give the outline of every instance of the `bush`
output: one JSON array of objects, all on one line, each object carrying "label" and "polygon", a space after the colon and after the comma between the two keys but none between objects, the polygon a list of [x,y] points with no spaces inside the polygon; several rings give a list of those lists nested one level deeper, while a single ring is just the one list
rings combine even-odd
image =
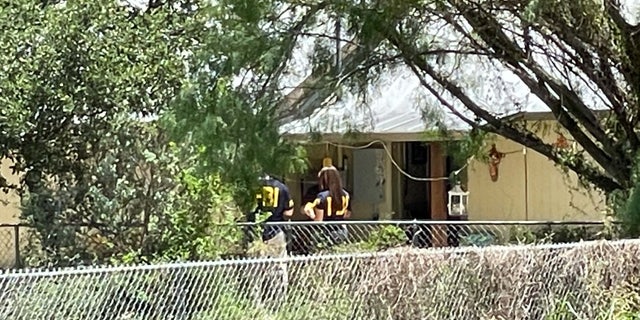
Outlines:
[{"label": "bush", "polygon": [[517,226],[510,229],[506,243],[518,244],[563,243],[570,243],[583,241],[600,240],[610,240],[616,238],[617,233],[614,226],[610,222],[603,225],[556,225],[534,226]]},{"label": "bush", "polygon": [[407,236],[404,230],[399,227],[392,225],[384,225],[386,226],[381,226],[370,232],[368,235],[358,234],[354,236],[356,239],[362,236],[366,236],[365,240],[359,241],[351,241],[347,243],[326,248],[331,252],[338,253],[361,252],[369,252],[382,251],[391,248],[402,246],[407,243]]},{"label": "bush", "polygon": [[235,190],[222,183],[219,174],[198,172],[198,149],[186,144],[180,145],[168,142],[156,129],[144,126],[138,127],[132,125],[121,133],[121,139],[131,142],[108,151],[95,159],[90,180],[72,187],[67,185],[47,186],[40,183],[38,189],[31,188],[24,200],[23,219],[34,226],[35,231],[29,247],[23,254],[28,266],[69,266],[83,264],[125,263],[175,260],[211,259],[235,252],[240,250],[241,231],[232,224],[242,216],[234,201]]},{"label": "bush", "polygon": [[389,226],[383,226],[379,229],[371,233],[366,241],[366,242],[370,247],[378,250],[382,250],[403,245],[407,243],[407,237],[404,230],[396,226],[391,225]]}]

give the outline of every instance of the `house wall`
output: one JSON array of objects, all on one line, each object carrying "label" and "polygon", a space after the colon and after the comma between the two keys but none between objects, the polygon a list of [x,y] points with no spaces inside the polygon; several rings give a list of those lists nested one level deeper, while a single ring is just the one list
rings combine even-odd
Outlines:
[{"label": "house wall", "polygon": [[[14,192],[5,193],[0,191],[0,224],[12,223],[16,223],[19,221],[20,211],[20,197]],[[10,168],[13,164],[13,160],[6,159],[0,159],[0,175],[6,179],[8,184],[19,184],[20,176],[12,174],[12,169]]]},{"label": "house wall", "polygon": [[[15,224],[19,222],[20,218],[20,197],[14,192],[5,193],[0,190],[0,267],[7,268],[15,266],[15,242],[16,228],[12,226],[8,226],[5,224]],[[19,184],[20,177],[12,173],[11,167],[14,163],[9,159],[0,159],[0,170],[1,176],[5,178],[8,184]],[[21,229],[19,232],[25,230]]]},{"label": "house wall", "polygon": [[[602,193],[588,190],[579,186],[575,173],[565,173],[545,156],[505,138],[497,137],[493,142],[499,152],[508,153],[500,162],[498,180],[494,183],[490,177],[488,164],[478,161],[472,161],[468,167],[469,220],[528,220],[532,221],[551,220],[602,220],[605,207],[605,200]],[[568,139],[572,138],[563,130],[559,130],[556,121],[546,121],[529,122],[528,127],[539,135],[545,142],[552,143],[556,141],[559,131]]]}]

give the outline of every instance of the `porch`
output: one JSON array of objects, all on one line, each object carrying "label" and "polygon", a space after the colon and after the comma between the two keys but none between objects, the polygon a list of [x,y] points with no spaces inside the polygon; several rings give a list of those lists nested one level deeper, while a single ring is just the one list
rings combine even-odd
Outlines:
[{"label": "porch", "polygon": [[[446,147],[442,140],[425,142],[397,137],[401,139],[378,139],[366,141],[348,142],[337,140],[327,140],[315,143],[306,143],[309,165],[309,170],[304,174],[285,177],[296,206],[292,220],[305,220],[301,207],[316,195],[317,189],[317,172],[322,167],[323,159],[330,158],[333,164],[341,173],[345,187],[352,195],[353,220],[447,220],[447,192],[451,187],[447,177],[461,167],[454,165],[451,157],[446,155]],[[464,170],[461,174],[464,180]]]}]

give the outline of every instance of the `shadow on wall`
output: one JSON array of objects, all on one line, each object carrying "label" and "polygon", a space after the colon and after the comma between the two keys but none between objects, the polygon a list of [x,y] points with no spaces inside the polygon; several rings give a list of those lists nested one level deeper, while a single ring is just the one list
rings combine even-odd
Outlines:
[{"label": "shadow on wall", "polygon": [[[13,223],[18,223],[20,215],[20,199],[18,194],[12,191],[7,193],[0,191],[0,224]],[[20,182],[20,176],[13,174],[11,167],[14,163],[11,159],[3,158],[0,161],[0,179],[5,178],[8,185],[18,185]]]}]

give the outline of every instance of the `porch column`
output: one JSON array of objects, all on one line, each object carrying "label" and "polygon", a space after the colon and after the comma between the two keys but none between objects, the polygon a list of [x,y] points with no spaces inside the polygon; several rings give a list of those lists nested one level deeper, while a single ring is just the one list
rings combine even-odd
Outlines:
[{"label": "porch column", "polygon": [[[385,155],[384,160],[384,181],[385,181],[383,186],[384,190],[384,198],[383,202],[379,205],[379,220],[389,220],[393,219],[392,215],[393,211],[394,187],[394,182],[393,177],[394,167],[391,161]],[[388,150],[392,150],[392,142],[384,142],[384,143]]]},{"label": "porch column", "polygon": [[[446,193],[447,194],[445,180],[430,181],[429,193],[431,220],[447,220]],[[429,159],[430,177],[435,178],[440,178],[446,176],[446,158],[444,154],[444,149],[441,143],[436,142],[429,144]],[[440,247],[447,246],[447,228],[444,226],[434,226],[432,230],[432,241],[434,247]]]}]

